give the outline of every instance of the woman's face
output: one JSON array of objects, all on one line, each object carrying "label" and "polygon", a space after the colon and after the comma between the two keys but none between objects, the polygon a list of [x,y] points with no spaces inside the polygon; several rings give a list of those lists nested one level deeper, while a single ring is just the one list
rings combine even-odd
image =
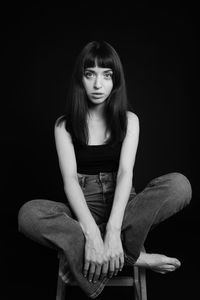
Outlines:
[{"label": "woman's face", "polygon": [[113,86],[112,74],[113,74],[112,70],[108,68],[103,68],[97,66],[90,68],[86,68],[84,71],[83,80],[83,84],[87,95],[90,101],[94,104],[100,104],[104,102],[110,94],[112,90]]}]

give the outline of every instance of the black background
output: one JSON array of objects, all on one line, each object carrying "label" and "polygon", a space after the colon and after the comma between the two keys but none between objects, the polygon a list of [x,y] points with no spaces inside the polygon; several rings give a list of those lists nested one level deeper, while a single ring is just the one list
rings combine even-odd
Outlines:
[{"label": "black background", "polygon": [[[146,245],[147,251],[163,253],[180,259],[183,265],[178,271],[163,276],[151,272],[147,272],[148,299],[194,299],[198,286],[198,231],[197,226],[199,193],[197,172],[198,166],[198,132],[197,127],[199,114],[197,107],[198,94],[197,89],[197,29],[198,21],[197,8],[193,2],[184,3],[166,1],[161,4],[155,4],[141,1],[136,4],[101,2],[65,3],[56,2],[52,4],[28,1],[28,4],[10,3],[1,7],[1,108],[2,172],[1,229],[3,245],[3,277],[6,281],[3,299],[55,299],[57,268],[56,252],[32,242],[17,232],[17,213],[23,203],[34,198],[44,198],[60,201],[65,199],[57,158],[54,141],[53,129],[56,118],[62,114],[65,102],[65,96],[74,63],[79,52],[85,44],[93,40],[103,39],[115,47],[121,58],[124,67],[129,98],[140,121],[140,138],[134,173],[134,184],[138,192],[153,178],[166,173],[176,171],[185,174],[192,184],[193,194],[191,205],[159,226],[149,235]],[[101,294],[100,299],[122,298],[130,300],[130,289],[107,289]],[[84,295],[76,289],[71,294],[84,300]]]}]

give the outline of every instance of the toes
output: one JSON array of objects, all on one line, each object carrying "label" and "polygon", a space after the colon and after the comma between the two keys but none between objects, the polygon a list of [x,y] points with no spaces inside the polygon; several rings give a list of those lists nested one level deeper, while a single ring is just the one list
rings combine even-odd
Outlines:
[{"label": "toes", "polygon": [[64,274],[63,273],[59,273],[59,275],[63,281],[63,282],[68,283],[70,280],[70,272],[68,272]]},{"label": "toes", "polygon": [[173,266],[178,267],[182,266],[181,265],[181,262],[176,258],[165,256],[163,256],[162,259],[163,264],[175,265]]},{"label": "toes", "polygon": [[59,275],[60,277],[64,276],[64,273],[65,275],[68,271],[68,270],[67,266],[62,266],[59,270]]},{"label": "toes", "polygon": [[62,262],[64,263],[60,265],[59,270],[59,276],[61,277],[65,274],[69,272],[69,267],[67,262],[65,261],[66,262]]},{"label": "toes", "polygon": [[175,258],[171,258],[168,264],[174,265],[176,267],[180,267],[181,266],[181,262],[177,259]]},{"label": "toes", "polygon": [[174,271],[176,268],[174,265],[167,265],[165,266],[164,267],[165,271],[168,272]]},{"label": "toes", "polygon": [[162,264],[164,265],[152,268],[152,270],[158,273],[164,274],[170,272],[174,271],[178,268],[176,266],[169,264]]}]

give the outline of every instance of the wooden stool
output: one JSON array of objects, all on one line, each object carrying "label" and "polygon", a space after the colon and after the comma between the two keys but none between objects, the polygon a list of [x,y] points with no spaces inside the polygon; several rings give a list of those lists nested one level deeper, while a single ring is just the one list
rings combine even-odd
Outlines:
[{"label": "wooden stool", "polygon": [[[131,270],[128,275],[118,275],[115,277],[111,278],[105,286],[117,286],[126,287],[124,286],[132,287],[131,299],[140,300],[147,300],[146,279],[146,272],[144,268],[140,268],[136,266],[132,266],[134,267],[128,267],[127,268],[131,269]],[[67,300],[69,299],[66,294],[67,290],[67,286],[76,286],[77,284],[73,282],[74,283],[67,283],[67,284],[63,282],[59,275],[58,274],[57,287],[57,291],[56,300]],[[62,259],[60,257],[59,260],[59,269],[62,263]],[[124,267],[125,271],[126,267]]]}]

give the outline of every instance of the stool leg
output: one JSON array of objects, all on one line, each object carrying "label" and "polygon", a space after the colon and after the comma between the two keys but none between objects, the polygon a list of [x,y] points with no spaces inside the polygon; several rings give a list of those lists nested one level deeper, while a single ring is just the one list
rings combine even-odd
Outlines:
[{"label": "stool leg", "polygon": [[59,271],[61,266],[63,262],[62,263],[62,258],[59,254],[58,252],[59,265],[58,272],[57,287],[56,296],[56,300],[65,300],[66,289],[66,285],[63,281],[59,275]]},{"label": "stool leg", "polygon": [[146,272],[144,268],[139,268],[135,266],[133,267],[134,271],[134,294],[135,298],[133,299],[140,300],[147,300],[146,280]]},{"label": "stool leg", "polygon": [[140,288],[139,275],[139,271],[138,267],[134,266],[133,268],[134,286],[134,299],[137,300],[141,300],[140,293]]},{"label": "stool leg", "polygon": [[65,300],[65,293],[66,289],[65,284],[62,280],[58,274],[57,286],[56,299],[57,300]]},{"label": "stool leg", "polygon": [[144,268],[140,268],[140,279],[141,295],[141,299],[143,300],[147,300],[147,295],[146,280],[146,270]]}]

